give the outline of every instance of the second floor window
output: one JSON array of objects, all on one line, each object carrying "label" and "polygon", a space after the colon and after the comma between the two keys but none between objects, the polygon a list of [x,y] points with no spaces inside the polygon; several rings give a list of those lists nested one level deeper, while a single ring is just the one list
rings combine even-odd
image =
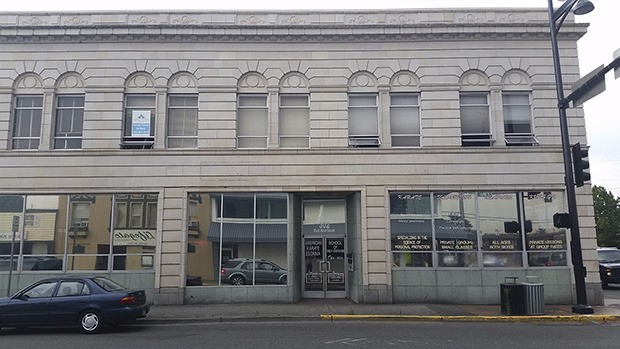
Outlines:
[{"label": "second floor window", "polygon": [[460,100],[461,126],[461,132],[462,146],[490,146],[492,142],[490,127],[490,116],[489,93],[483,92],[481,93],[460,93]]},{"label": "second floor window", "polygon": [[530,97],[530,93],[526,92],[504,92],[502,95],[503,104],[505,140],[507,145],[514,145],[519,146],[532,145],[538,143],[533,134],[532,123],[532,110]]},{"label": "second floor window", "polygon": [[349,144],[352,146],[379,146],[378,115],[378,95],[373,93],[371,94],[349,94],[348,128],[349,134]]},{"label": "second floor window", "polygon": [[198,123],[198,95],[169,95],[168,100],[168,111],[167,116],[168,120],[167,139],[167,148],[196,148],[198,139],[197,135]]},{"label": "second floor window", "polygon": [[16,95],[14,99],[13,130],[12,137],[12,149],[38,149],[40,142],[43,105],[43,95]]},{"label": "second floor window", "polygon": [[280,147],[285,148],[309,148],[309,100],[308,95],[304,94],[294,95],[280,95],[279,120]]},{"label": "second floor window", "polygon": [[405,147],[420,146],[420,116],[419,93],[392,93],[390,96],[390,116],[391,138],[392,147]]},{"label": "second floor window", "polygon": [[242,94],[238,95],[237,126],[237,144],[238,148],[266,148],[268,139],[268,119],[267,94]]},{"label": "second floor window", "polygon": [[155,110],[156,98],[154,94],[127,94],[125,98],[124,131],[122,148],[128,148],[147,149],[152,148],[154,142],[155,122]]},{"label": "second floor window", "polygon": [[56,102],[56,106],[54,142],[54,149],[78,149],[82,148],[82,142],[84,115],[84,107],[85,99],[83,95],[62,95],[57,97]]}]

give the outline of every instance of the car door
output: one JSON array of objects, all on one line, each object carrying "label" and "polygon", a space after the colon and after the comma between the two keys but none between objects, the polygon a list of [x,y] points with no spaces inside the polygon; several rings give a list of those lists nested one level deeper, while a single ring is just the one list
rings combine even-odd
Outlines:
[{"label": "car door", "polygon": [[56,280],[48,281],[50,280],[37,283],[13,297],[5,307],[3,318],[3,325],[21,326],[38,325],[43,325],[52,323],[53,319],[49,311],[50,301],[58,283]]},{"label": "car door", "polygon": [[89,301],[90,293],[89,287],[82,280],[63,280],[58,287],[57,291],[50,301],[50,313],[58,324],[73,324],[77,321],[79,313],[83,310]]}]

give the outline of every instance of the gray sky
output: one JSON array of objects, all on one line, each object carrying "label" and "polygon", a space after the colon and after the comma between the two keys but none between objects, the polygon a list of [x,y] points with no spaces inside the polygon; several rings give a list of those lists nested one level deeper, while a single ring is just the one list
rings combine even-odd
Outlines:
[{"label": "gray sky", "polygon": [[[234,10],[317,9],[368,9],[393,8],[466,7],[530,7],[547,8],[547,0],[392,0],[370,1],[314,0],[306,2],[286,0],[274,0],[250,1],[244,0],[208,1],[177,0],[173,1],[149,0],[111,0],[97,1],[71,0],[23,0],[15,1],[5,0],[0,7],[0,11],[30,11],[123,10]],[[620,197],[620,133],[620,108],[614,108],[613,99],[620,99],[620,79],[614,79],[612,71],[607,76],[607,90],[584,104],[590,156],[592,183],[603,186],[613,192],[615,196]],[[577,17],[578,21],[591,23],[588,32],[578,43],[582,76],[602,64],[607,65],[613,58],[613,52],[620,49],[620,22],[618,18],[620,11],[620,0],[591,0],[597,7],[592,13]],[[558,7],[562,1],[553,1]]]}]

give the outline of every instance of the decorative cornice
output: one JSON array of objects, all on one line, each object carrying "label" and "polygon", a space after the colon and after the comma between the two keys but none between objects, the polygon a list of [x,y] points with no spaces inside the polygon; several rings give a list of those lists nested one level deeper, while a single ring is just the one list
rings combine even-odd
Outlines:
[{"label": "decorative cornice", "polygon": [[[0,42],[44,42],[151,41],[167,40],[182,41],[299,41],[432,40],[448,40],[469,38],[482,39],[528,39],[548,37],[547,9],[422,9],[421,10],[347,11],[209,12],[114,12],[0,13]],[[564,24],[563,37],[579,39],[586,32],[587,24],[576,23],[570,15]]]}]

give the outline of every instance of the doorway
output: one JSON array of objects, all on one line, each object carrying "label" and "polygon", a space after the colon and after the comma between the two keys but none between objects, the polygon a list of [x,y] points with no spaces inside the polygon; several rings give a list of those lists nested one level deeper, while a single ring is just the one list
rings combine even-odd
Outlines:
[{"label": "doorway", "polygon": [[303,202],[302,251],[303,260],[302,264],[303,286],[303,298],[347,298],[347,263],[346,256],[347,250],[345,200],[307,200]]}]

